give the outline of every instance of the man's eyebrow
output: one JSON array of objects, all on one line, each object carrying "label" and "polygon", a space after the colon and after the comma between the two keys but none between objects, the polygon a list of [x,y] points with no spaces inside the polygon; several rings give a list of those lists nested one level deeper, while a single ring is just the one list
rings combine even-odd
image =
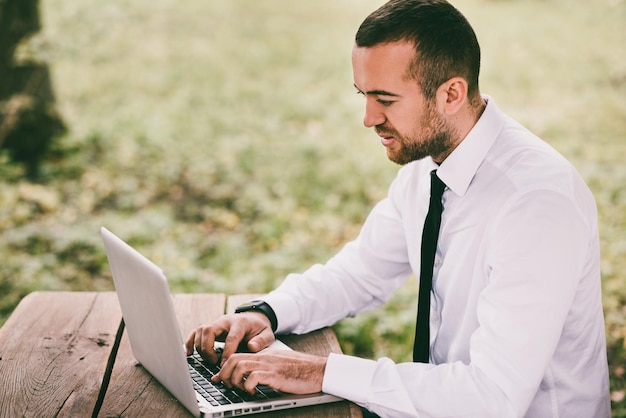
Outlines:
[{"label": "man's eyebrow", "polygon": [[367,95],[389,96],[394,97],[401,97],[397,94],[393,93],[383,90],[373,90],[365,92],[364,92],[360,89],[358,87],[355,83],[354,86],[358,92],[359,93]]}]

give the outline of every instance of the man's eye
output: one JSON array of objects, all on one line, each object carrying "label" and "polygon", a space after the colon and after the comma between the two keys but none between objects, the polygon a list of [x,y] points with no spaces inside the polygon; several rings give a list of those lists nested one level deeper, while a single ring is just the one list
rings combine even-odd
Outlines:
[{"label": "man's eye", "polygon": [[377,99],[377,102],[386,107],[391,105],[392,103],[393,105],[393,101],[390,101],[381,99]]}]

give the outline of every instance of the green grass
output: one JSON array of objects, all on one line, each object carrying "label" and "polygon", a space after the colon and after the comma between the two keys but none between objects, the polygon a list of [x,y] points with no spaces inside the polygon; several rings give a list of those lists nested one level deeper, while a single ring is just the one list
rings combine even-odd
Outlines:
[{"label": "green grass", "polygon": [[[24,181],[22,169],[0,156],[0,324],[23,296],[34,289],[109,290],[113,288],[97,231],[101,225],[108,226],[165,269],[175,292],[269,292],[287,274],[324,261],[355,235],[369,210],[383,195],[398,168],[388,161],[374,134],[361,126],[363,103],[352,87],[350,53],[354,32],[363,18],[383,1],[354,0],[303,2],[239,0],[177,2],[173,0],[99,2],[95,0],[41,0],[42,31],[19,49],[18,60],[34,59],[50,63],[59,110],[70,130],[56,145],[56,158],[44,163],[40,184]],[[576,165],[594,192],[599,206],[602,247],[602,268],[614,416],[625,416],[626,258],[626,54],[625,0],[598,0],[574,3],[566,0],[460,0],[455,4],[466,14],[476,29],[483,51],[482,91],[493,96],[504,110],[550,142]],[[345,321],[336,327],[345,352],[371,357],[386,355],[398,361],[410,359],[417,287],[413,279],[381,310]]]}]

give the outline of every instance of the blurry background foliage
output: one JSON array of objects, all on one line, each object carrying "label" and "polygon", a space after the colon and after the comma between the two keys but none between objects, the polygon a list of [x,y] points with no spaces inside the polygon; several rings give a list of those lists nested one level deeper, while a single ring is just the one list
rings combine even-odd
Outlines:
[{"label": "blurry background foliage", "polygon": [[[112,284],[97,229],[104,224],[165,269],[174,292],[268,292],[288,273],[325,260],[356,235],[369,210],[385,193],[398,168],[388,160],[375,134],[361,126],[363,103],[352,87],[350,56],[354,33],[364,17],[383,2],[378,0],[259,1],[155,0],[150,1],[40,0],[42,30],[21,44],[13,58],[20,63],[48,62],[58,110],[68,130],[53,146],[52,156],[40,164],[38,181],[26,180],[25,166],[12,162],[6,150],[0,153],[0,324],[24,295],[33,290],[112,290]],[[454,4],[470,18],[483,48],[482,90],[495,98],[502,109],[548,141],[574,163],[595,193],[600,215],[603,284],[614,416],[626,416],[624,369],[626,326],[626,99],[626,0],[458,0]],[[388,356],[397,361],[410,360],[417,288],[414,278],[384,307],[335,326],[345,352],[368,357]]]}]

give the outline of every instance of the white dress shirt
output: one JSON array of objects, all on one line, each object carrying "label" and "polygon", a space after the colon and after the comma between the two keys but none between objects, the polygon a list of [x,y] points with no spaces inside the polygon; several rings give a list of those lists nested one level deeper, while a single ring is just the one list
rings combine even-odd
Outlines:
[{"label": "white dress shirt", "polygon": [[290,274],[280,286],[265,298],[278,317],[278,332],[306,333],[383,304],[415,271],[419,275],[421,235],[429,201],[430,171],[434,168],[447,186],[443,196],[444,208],[434,267],[430,317],[430,363],[395,363],[386,357],[376,361],[331,353],[323,380],[323,391],[355,402],[384,417],[610,417],[610,408],[604,322],[602,306],[596,205],[591,193],[573,166],[542,140],[502,113],[487,95],[488,104],[481,118],[463,141],[439,167],[429,158],[403,166],[390,188],[388,196],[374,207],[358,236],[324,265],[315,265],[302,274]]}]

